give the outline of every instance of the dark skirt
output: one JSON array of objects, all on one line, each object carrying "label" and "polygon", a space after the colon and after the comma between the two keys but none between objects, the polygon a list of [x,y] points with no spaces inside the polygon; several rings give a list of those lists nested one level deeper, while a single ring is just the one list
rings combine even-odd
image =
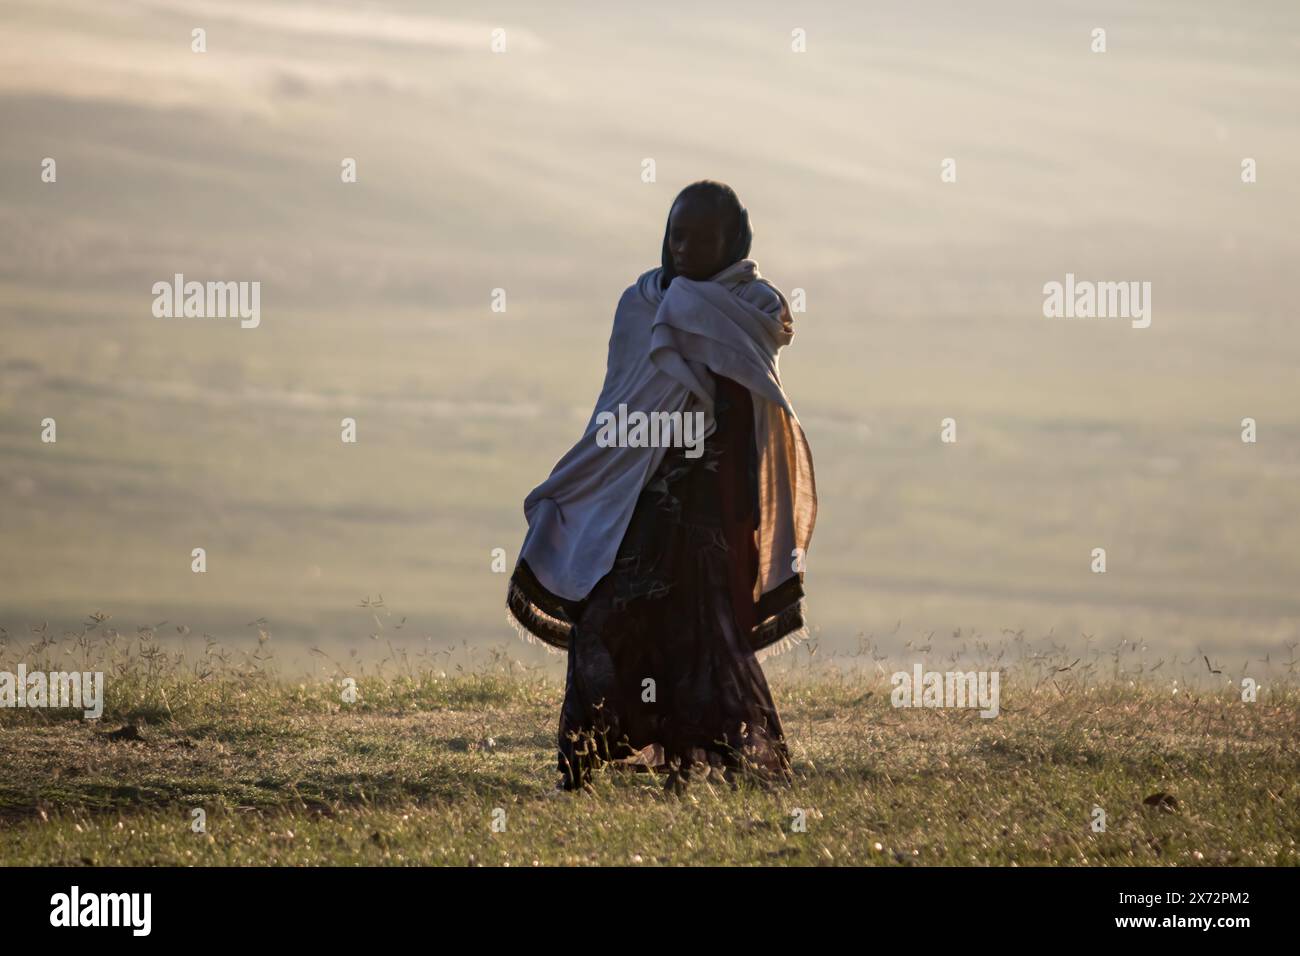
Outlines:
[{"label": "dark skirt", "polygon": [[571,790],[589,781],[592,770],[604,763],[669,772],[668,785],[677,786],[693,773],[714,772],[731,781],[739,770],[767,779],[791,777],[789,756],[779,716],[752,645],[759,609],[753,598],[758,559],[754,536],[757,508],[757,465],[749,390],[717,375],[716,432],[704,441],[704,454],[692,460],[682,448],[670,448],[639,498],[614,565],[583,601],[569,607],[568,671],[558,734],[560,786]]}]

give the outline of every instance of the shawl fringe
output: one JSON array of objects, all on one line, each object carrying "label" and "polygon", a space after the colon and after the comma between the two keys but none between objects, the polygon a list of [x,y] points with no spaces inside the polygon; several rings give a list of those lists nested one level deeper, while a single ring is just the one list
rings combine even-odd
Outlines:
[{"label": "shawl fringe", "polygon": [[[543,647],[551,653],[562,654],[568,651],[574,627],[573,619],[577,611],[577,603],[562,600],[549,592],[538,582],[525,561],[520,559],[509,581],[506,605],[506,620],[522,640]],[[756,606],[760,622],[749,634],[749,645],[759,661],[781,654],[803,643],[809,636],[805,616],[803,572],[799,573],[761,597]]]},{"label": "shawl fringe", "polygon": [[755,651],[756,660],[761,663],[772,657],[780,655],[799,646],[809,639],[810,635],[808,627],[804,625],[786,635],[774,643]]},{"label": "shawl fringe", "polygon": [[566,651],[538,638],[516,618],[513,612],[507,612],[506,621],[515,631],[518,637],[526,642],[543,648],[550,654],[561,656],[565,655]]},{"label": "shawl fringe", "polygon": [[521,637],[531,643],[540,644],[557,653],[567,652],[574,627],[566,612],[551,595],[536,581],[526,563],[521,560],[509,582],[507,597],[507,620]]}]

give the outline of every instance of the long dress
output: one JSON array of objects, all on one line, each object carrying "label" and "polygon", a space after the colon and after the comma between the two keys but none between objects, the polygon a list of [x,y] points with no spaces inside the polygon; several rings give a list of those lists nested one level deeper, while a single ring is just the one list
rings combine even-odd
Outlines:
[{"label": "long dress", "polygon": [[717,431],[703,442],[704,454],[690,459],[683,448],[670,448],[639,497],[614,565],[584,600],[568,608],[572,622],[565,693],[558,732],[560,787],[571,790],[589,782],[592,770],[605,762],[669,773],[669,786],[678,786],[693,773],[715,772],[732,781],[739,770],[766,780],[791,778],[789,753],[777,709],[751,643],[758,613],[753,596],[759,560],[754,535],[758,505],[757,465],[751,395],[744,386],[715,374]]}]

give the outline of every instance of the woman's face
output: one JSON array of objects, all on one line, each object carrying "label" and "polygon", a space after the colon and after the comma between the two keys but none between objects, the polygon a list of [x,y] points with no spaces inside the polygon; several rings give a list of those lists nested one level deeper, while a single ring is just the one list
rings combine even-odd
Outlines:
[{"label": "woman's face", "polygon": [[690,279],[700,281],[711,277],[731,263],[726,262],[727,244],[723,218],[712,204],[693,198],[688,198],[675,204],[670,214],[668,244],[676,273]]}]

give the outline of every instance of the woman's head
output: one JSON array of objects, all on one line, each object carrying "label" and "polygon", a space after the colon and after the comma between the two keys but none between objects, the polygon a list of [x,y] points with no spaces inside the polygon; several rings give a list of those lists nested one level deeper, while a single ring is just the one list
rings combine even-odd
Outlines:
[{"label": "woman's head", "polygon": [[665,289],[676,274],[695,280],[708,279],[733,263],[748,256],[752,239],[752,232],[747,211],[732,188],[714,180],[701,180],[686,187],[680,192],[671,207],[663,244],[661,286]]}]

